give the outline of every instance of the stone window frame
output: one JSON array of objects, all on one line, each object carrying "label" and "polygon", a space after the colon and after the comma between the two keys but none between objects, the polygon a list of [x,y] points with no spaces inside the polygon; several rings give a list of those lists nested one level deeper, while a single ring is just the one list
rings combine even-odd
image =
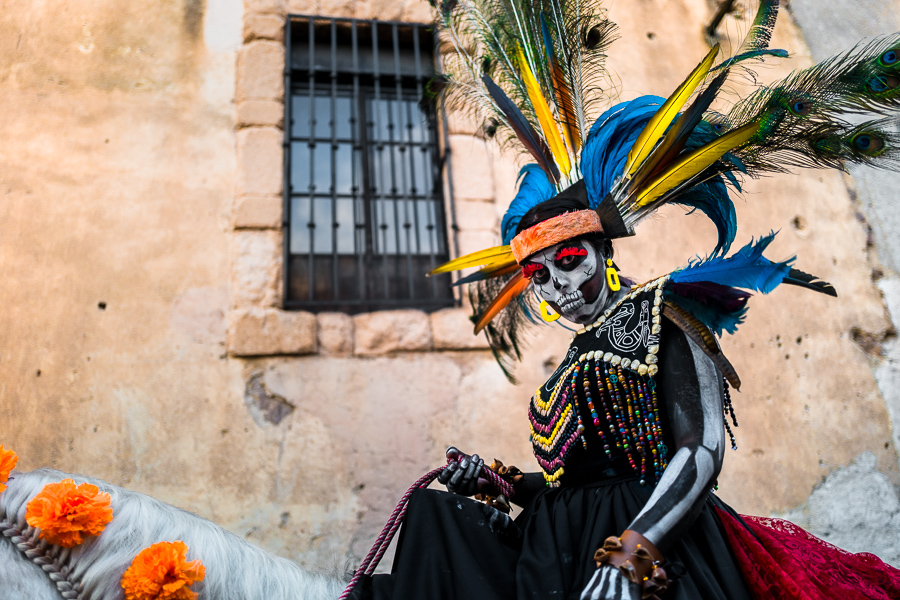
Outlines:
[{"label": "stone window frame", "polygon": [[[246,357],[322,355],[367,357],[409,351],[485,350],[488,346],[484,335],[472,336],[467,306],[450,307],[430,313],[420,310],[390,310],[351,315],[334,312],[315,313],[282,309],[283,289],[284,74],[285,62],[284,28],[288,13],[312,13],[298,0],[244,0],[242,44],[237,53],[235,91],[236,176],[231,224],[230,288],[227,346],[230,357]],[[493,157],[471,123],[451,116],[439,137],[446,141],[445,156],[461,163],[449,180],[445,174],[445,199],[454,197],[455,213],[446,212],[456,240],[451,246],[452,254],[458,255],[497,244],[499,219],[494,203]],[[390,20],[430,23],[429,3],[409,0],[397,4]],[[355,14],[337,14],[325,16],[388,19],[383,13],[369,15],[354,7]],[[370,12],[378,12],[378,7],[365,5]]]},{"label": "stone window frame", "polygon": [[[316,30],[316,63],[331,64],[340,82],[321,80],[322,71],[312,78],[307,57],[285,67],[285,173],[284,192],[285,230],[284,309],[318,312],[345,312],[351,315],[400,307],[430,312],[459,304],[459,291],[450,287],[450,275],[425,279],[424,272],[447,261],[456,237],[450,160],[446,160],[446,112],[440,104],[431,108],[416,107],[432,75],[436,48],[431,25],[414,22],[315,15],[288,13],[284,43],[290,53],[308,53],[308,36]],[[303,215],[291,213],[293,200],[310,201],[312,192],[305,184],[295,189],[294,154],[297,142],[306,135],[315,135],[308,147],[341,143],[345,149],[348,136],[352,141],[357,180],[355,192],[323,189],[321,182],[315,181],[315,232],[325,229],[325,239],[341,240],[337,233],[329,235],[326,213],[353,195],[354,222],[340,224],[340,231],[351,225],[355,251],[352,255],[329,244],[331,251],[293,250],[294,219],[304,220]],[[365,122],[351,132],[293,129],[307,118],[306,114],[293,114],[295,99],[309,101],[313,80],[316,98],[356,103]],[[392,103],[402,101],[401,113],[412,108],[412,120],[426,123],[422,140],[406,129],[414,127],[391,109],[386,116],[374,108],[374,102]],[[308,288],[298,296],[291,294],[292,285],[306,286],[314,279],[340,295],[325,301]],[[322,154],[311,150],[303,165],[315,163],[317,172]],[[353,64],[335,64],[353,48]],[[339,280],[337,272],[352,267],[352,279]],[[378,162],[390,163],[390,178],[386,183],[385,176]],[[321,213],[322,203],[330,197],[331,208]],[[328,276],[316,263],[331,267]],[[318,241],[318,232],[303,243]],[[415,54],[416,67],[406,64]],[[384,128],[396,130],[387,139]],[[370,64],[376,56],[381,57],[378,66]],[[342,41],[331,40],[330,35],[347,38]],[[384,237],[378,227],[391,229]],[[359,230],[364,229],[365,241],[359,238]],[[395,69],[404,71],[398,81]],[[391,185],[400,186],[400,197]],[[376,53],[371,44],[380,41]],[[400,153],[390,151],[395,143]],[[398,278],[388,286],[388,277]],[[342,266],[335,263],[341,253]],[[404,183],[406,176],[416,179]]]}]

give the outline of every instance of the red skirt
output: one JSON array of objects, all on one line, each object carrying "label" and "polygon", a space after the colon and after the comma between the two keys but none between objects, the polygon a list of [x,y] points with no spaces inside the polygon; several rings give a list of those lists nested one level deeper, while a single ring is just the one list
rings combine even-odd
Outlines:
[{"label": "red skirt", "polygon": [[814,536],[792,523],[781,519],[747,516],[740,516],[743,522],[724,510],[717,509],[719,518],[725,529],[748,588],[758,599],[792,600],[900,600],[900,571],[891,567],[871,553],[849,553]]}]

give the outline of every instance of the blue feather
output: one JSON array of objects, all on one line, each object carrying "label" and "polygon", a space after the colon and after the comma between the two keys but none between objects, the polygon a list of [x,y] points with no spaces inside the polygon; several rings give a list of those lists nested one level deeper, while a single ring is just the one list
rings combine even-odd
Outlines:
[{"label": "blue feather", "polygon": [[768,235],[762,237],[756,242],[752,241],[733,255],[726,258],[721,255],[714,255],[702,261],[694,261],[686,267],[672,273],[671,281],[677,283],[685,283],[705,281],[731,287],[741,288],[765,293],[769,293],[782,283],[790,271],[794,257],[782,262],[773,262],[761,255],[775,237],[775,231]]},{"label": "blue feather", "polygon": [[716,226],[718,235],[717,245],[712,255],[723,255],[728,252],[737,233],[737,224],[735,206],[728,196],[727,187],[719,178],[693,187],[679,195],[673,202],[691,209],[688,214],[694,210],[698,210],[704,213]]},{"label": "blue feather", "polygon": [[656,96],[643,96],[632,101],[618,104],[610,108],[597,119],[589,132],[581,153],[581,167],[587,191],[590,207],[596,208],[611,189],[616,180],[623,172],[628,153],[637,138],[649,120],[664,103],[666,99]]},{"label": "blue feather", "polygon": [[516,229],[522,217],[532,208],[538,204],[556,195],[556,188],[549,180],[545,171],[537,164],[531,163],[524,166],[520,171],[518,176],[519,184],[519,190],[506,212],[501,222],[501,233],[504,244],[509,244],[515,235]]},{"label": "blue feather", "polygon": [[735,64],[752,59],[762,58],[766,56],[770,56],[780,58],[788,58],[789,54],[786,50],[780,49],[764,49],[762,50],[755,50],[743,53],[726,60],[712,69],[711,72],[717,71],[721,69],[728,68]]},{"label": "blue feather", "polygon": [[542,12],[541,17],[541,26],[544,44],[551,70],[555,62],[555,55],[553,42],[548,24],[545,16]]},{"label": "blue feather", "polygon": [[[609,192],[624,169],[628,153],[639,135],[652,116],[666,100],[656,96],[644,96],[632,101],[618,104],[601,115],[591,128],[581,154],[581,166],[591,208],[596,208]],[[723,254],[729,250],[736,233],[736,214],[726,186],[720,176],[707,182],[694,186],[677,197],[675,203],[703,212],[714,224],[718,233],[718,243],[712,255]],[[688,150],[697,148],[719,136],[710,124],[702,121],[694,130],[685,146]],[[740,192],[740,187],[736,178],[728,172],[730,183]]]}]

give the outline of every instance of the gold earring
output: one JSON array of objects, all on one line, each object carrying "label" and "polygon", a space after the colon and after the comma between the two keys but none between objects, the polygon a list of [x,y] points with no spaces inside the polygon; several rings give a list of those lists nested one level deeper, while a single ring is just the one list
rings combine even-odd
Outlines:
[{"label": "gold earring", "polygon": [[619,291],[621,288],[621,283],[618,274],[616,270],[613,266],[613,262],[611,259],[607,259],[606,279],[609,287],[611,291]]},{"label": "gold earring", "polygon": [[540,304],[540,312],[542,317],[544,321],[548,323],[553,322],[560,318],[560,314],[555,312],[551,312],[552,310],[546,300],[542,300]]}]

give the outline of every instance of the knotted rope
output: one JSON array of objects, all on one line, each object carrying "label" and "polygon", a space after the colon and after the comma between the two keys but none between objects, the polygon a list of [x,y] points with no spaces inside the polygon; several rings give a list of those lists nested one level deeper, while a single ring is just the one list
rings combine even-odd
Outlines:
[{"label": "knotted rope", "polygon": [[83,585],[76,581],[69,569],[64,563],[69,554],[63,549],[63,556],[56,556],[61,549],[39,538],[40,530],[26,525],[21,526],[15,522],[7,519],[5,514],[0,510],[0,534],[9,539],[17,549],[44,571],[55,584],[62,597],[67,600],[82,600]]},{"label": "knotted rope", "polygon": [[[427,488],[446,467],[446,465],[430,471],[419,479],[406,491],[385,525],[372,548],[355,572],[347,586],[338,600],[346,600],[364,574],[369,577],[373,574],[383,555],[391,543],[405,516],[409,499],[415,490]],[[502,494],[509,498],[513,496],[513,486],[484,465],[481,470],[480,476],[485,478],[498,488]],[[448,464],[468,458],[464,454],[455,459],[448,458]]]}]

